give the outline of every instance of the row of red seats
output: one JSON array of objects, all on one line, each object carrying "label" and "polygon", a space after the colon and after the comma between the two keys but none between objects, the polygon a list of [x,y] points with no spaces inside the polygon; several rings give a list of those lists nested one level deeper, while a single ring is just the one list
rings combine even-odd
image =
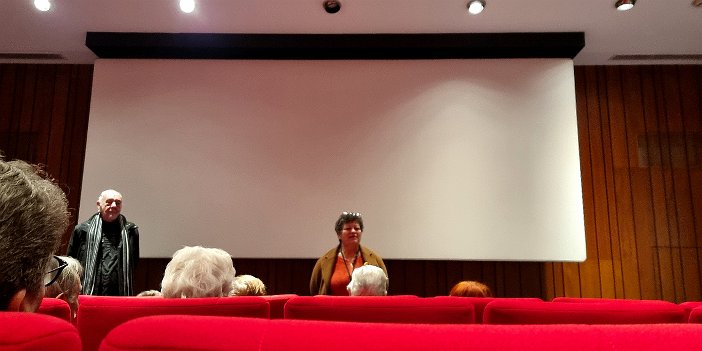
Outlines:
[{"label": "row of red seats", "polygon": [[[392,323],[451,324],[472,324],[476,323],[493,324],[642,324],[702,322],[702,306],[701,302],[678,304],[662,301],[559,298],[550,303],[534,298],[519,299],[513,298],[462,298],[446,297],[420,298],[413,296],[372,297],[352,298],[322,296],[310,297],[291,295],[276,295],[264,297],[245,297],[194,299],[176,299],[81,296],[77,324],[85,351],[97,350],[101,342],[110,331],[122,323],[143,316],[168,314],[252,317],[266,319],[298,319],[357,322]],[[48,313],[47,307],[55,303],[47,298],[40,311]]]},{"label": "row of red seats", "polygon": [[[413,324],[342,322],[187,315],[156,315],[129,320],[110,331],[100,346],[99,351],[177,350],[184,351],[226,350],[251,351],[320,351],[333,349],[359,348],[413,350],[479,350],[483,351],[502,350],[550,351],[555,350],[583,351],[590,350],[644,351],[666,349],[681,351],[698,350],[702,342],[702,324],[663,324],[535,325],[447,324]],[[67,321],[41,314],[0,312],[0,350],[30,350],[81,351],[81,342],[76,328]]]},{"label": "row of red seats", "polygon": [[101,344],[100,351],[176,350],[184,351],[207,350],[270,351],[315,351],[340,350],[349,348],[410,351],[441,350],[464,351],[510,351],[593,350],[642,351],[666,349],[675,350],[698,350],[702,342],[702,324],[579,325],[497,325],[475,324],[416,324],[337,322],[284,319],[278,320],[230,318],[206,316],[151,316],[130,321],[114,329]]}]

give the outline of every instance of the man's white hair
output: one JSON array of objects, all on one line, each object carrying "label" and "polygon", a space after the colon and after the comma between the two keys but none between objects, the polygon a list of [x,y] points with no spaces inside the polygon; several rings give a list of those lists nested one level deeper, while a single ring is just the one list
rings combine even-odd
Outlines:
[{"label": "man's white hair", "polygon": [[379,267],[372,265],[364,265],[354,270],[352,274],[352,278],[350,282],[347,286],[347,290],[351,296],[385,296],[387,293],[389,283],[388,278],[384,271]]},{"label": "man's white hair", "polygon": [[222,297],[229,294],[236,271],[233,265],[231,256],[225,251],[217,248],[206,248],[199,246],[185,247],[176,251],[165,269],[161,292],[164,298]]},{"label": "man's white hair", "polygon": [[122,194],[119,192],[113,189],[108,189],[103,191],[102,191],[98,197],[98,202],[102,203],[104,199],[107,195],[109,193],[115,193],[122,197]]}]

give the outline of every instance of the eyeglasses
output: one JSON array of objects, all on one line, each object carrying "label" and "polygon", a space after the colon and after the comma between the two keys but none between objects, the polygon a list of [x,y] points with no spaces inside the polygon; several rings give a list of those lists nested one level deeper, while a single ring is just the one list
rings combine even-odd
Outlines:
[{"label": "eyeglasses", "polygon": [[45,287],[47,287],[54,283],[60,275],[63,270],[69,264],[57,256],[53,256],[52,264],[55,260],[57,267],[50,270],[44,274],[43,282]]},{"label": "eyeglasses", "polygon": [[341,216],[346,217],[353,217],[358,218],[356,217],[361,217],[361,213],[355,212],[347,212],[345,211],[341,213]]}]

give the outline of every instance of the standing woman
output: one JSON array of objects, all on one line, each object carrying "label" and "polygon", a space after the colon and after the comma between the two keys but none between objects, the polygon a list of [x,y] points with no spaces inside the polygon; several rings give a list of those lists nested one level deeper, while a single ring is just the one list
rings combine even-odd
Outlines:
[{"label": "standing woman", "polygon": [[318,259],[314,267],[310,281],[310,295],[349,295],[346,287],[350,281],[354,269],[367,263],[381,268],[387,276],[387,270],[381,257],[370,249],[366,247],[362,247],[360,243],[364,226],[361,214],[352,212],[342,212],[336,223],[335,230],[340,244],[330,250]]}]

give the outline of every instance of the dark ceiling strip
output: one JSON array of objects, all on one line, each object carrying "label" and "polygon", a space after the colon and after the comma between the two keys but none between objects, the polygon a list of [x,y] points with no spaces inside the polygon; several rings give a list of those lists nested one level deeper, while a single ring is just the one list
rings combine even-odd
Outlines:
[{"label": "dark ceiling strip", "polygon": [[642,61],[651,60],[702,60],[702,54],[632,54],[630,55],[616,55],[611,57],[610,60],[616,61],[621,60],[638,60]]},{"label": "dark ceiling strip", "polygon": [[0,53],[0,59],[35,60],[61,60],[65,58],[62,55],[54,53]]},{"label": "dark ceiling strip", "polygon": [[148,59],[357,59],[468,59],[493,58],[574,58],[585,45],[584,32],[508,33],[482,33],[406,34],[236,34],[214,33],[137,33],[115,32],[87,32],[85,45],[101,58]]}]

